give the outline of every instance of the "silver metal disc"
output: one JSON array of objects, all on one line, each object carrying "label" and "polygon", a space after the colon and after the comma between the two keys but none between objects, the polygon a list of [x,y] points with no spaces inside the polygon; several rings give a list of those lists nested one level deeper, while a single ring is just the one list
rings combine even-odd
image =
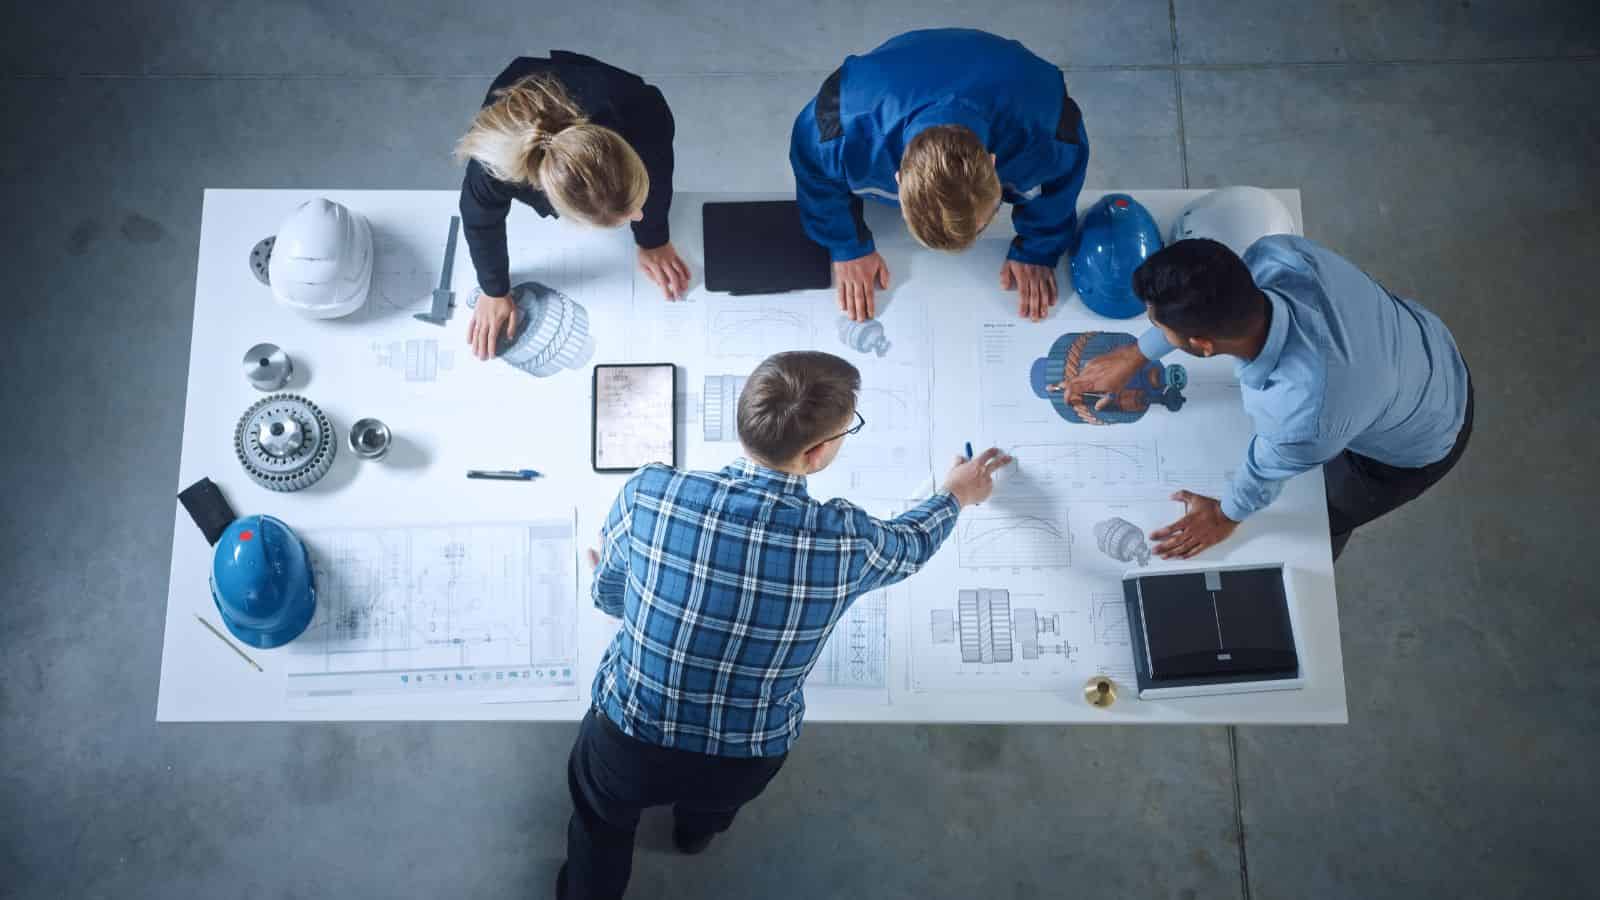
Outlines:
[{"label": "silver metal disc", "polygon": [[245,354],[242,360],[243,373],[252,386],[259,390],[267,392],[280,390],[287,385],[293,374],[293,366],[292,361],[285,352],[274,344],[264,343],[251,347]]}]

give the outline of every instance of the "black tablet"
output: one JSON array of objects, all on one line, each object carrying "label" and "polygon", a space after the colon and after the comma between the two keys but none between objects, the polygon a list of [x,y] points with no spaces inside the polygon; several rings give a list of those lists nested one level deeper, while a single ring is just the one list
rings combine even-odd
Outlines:
[{"label": "black tablet", "polygon": [[826,249],[812,241],[802,229],[798,205],[793,201],[759,201],[751,202],[710,202],[703,204],[703,232],[705,252],[705,283],[708,290],[738,294],[769,294],[800,290],[826,289],[831,283],[830,259]]},{"label": "black tablet", "polygon": [[595,365],[592,378],[592,468],[598,472],[629,472],[654,461],[676,466],[675,424],[677,416],[676,368],[672,363],[652,364],[617,364]]}]

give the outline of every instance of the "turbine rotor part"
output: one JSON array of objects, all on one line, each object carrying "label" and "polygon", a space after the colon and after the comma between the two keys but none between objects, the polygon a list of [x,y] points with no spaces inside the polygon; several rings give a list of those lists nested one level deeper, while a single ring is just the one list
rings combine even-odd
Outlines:
[{"label": "turbine rotor part", "polygon": [[245,472],[256,483],[270,490],[282,492],[296,491],[314,484],[328,472],[335,458],[337,445],[331,421],[318,407],[299,395],[280,393],[265,397],[253,404],[244,412],[235,428],[234,441],[236,456]]}]

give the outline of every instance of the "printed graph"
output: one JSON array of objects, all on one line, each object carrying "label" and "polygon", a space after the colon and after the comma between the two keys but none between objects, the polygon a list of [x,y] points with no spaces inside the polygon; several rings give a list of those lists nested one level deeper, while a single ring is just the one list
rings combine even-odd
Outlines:
[{"label": "printed graph", "polygon": [[1100,646],[1129,646],[1130,638],[1126,603],[1121,595],[1109,593],[1093,593],[1091,597],[1091,618],[1094,639]]},{"label": "printed graph", "polygon": [[1065,514],[1046,505],[993,507],[984,504],[963,515],[958,532],[959,565],[968,568],[1066,567],[1071,565],[1071,540]]},{"label": "printed graph", "polygon": [[805,312],[774,305],[761,304],[720,309],[714,313],[708,324],[708,351],[715,356],[745,356],[764,357],[775,352],[812,346],[813,342],[811,332],[811,317]]},{"label": "printed graph", "polygon": [[1022,443],[1009,449],[1018,462],[1018,471],[1026,474],[1028,480],[1043,485],[1062,485],[1074,483],[1096,483],[1101,485],[1140,484],[1152,482],[1156,473],[1156,456],[1153,444],[1134,442],[1069,442],[1065,443]]}]

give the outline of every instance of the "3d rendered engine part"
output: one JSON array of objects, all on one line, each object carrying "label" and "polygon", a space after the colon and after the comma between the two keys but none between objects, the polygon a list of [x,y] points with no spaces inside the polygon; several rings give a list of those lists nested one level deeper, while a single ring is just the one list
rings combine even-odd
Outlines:
[{"label": "3d rendered engine part", "polygon": [[392,445],[392,435],[388,426],[380,420],[373,418],[361,418],[351,427],[348,437],[348,444],[351,450],[359,459],[378,460],[386,455]]},{"label": "3d rendered engine part", "polygon": [[[541,283],[529,281],[515,285],[510,292],[518,310],[517,332],[509,342],[502,340],[497,353],[498,357],[513,366],[538,377],[552,376],[563,370],[579,368],[584,364],[589,345],[589,324],[586,308],[563,293]],[[480,295],[474,294],[468,301],[468,306],[475,309]]]},{"label": "3d rendered engine part", "polygon": [[875,319],[871,319],[861,322],[855,322],[845,317],[838,319],[838,331],[841,342],[859,352],[866,353],[874,353],[880,358],[886,355],[891,346],[885,335],[882,324]]},{"label": "3d rendered engine part", "polygon": [[337,442],[331,421],[315,404],[297,394],[277,393],[263,398],[250,406],[240,418],[233,435],[236,456],[245,472],[256,483],[270,490],[282,492],[296,491],[313,485],[324,476],[331,467],[336,456]]},{"label": "3d rendered engine part", "polygon": [[1136,343],[1136,338],[1130,333],[1092,331],[1063,334],[1053,343],[1047,355],[1034,361],[1028,373],[1029,384],[1035,396],[1048,401],[1062,419],[1072,423],[1095,425],[1127,424],[1141,419],[1151,407],[1159,405],[1173,412],[1179,411],[1187,400],[1181,392],[1188,385],[1187,372],[1181,365],[1166,365],[1151,360],[1120,389],[1112,393],[1105,408],[1081,395],[1069,404],[1060,386],[1078,376],[1085,365],[1099,356]]},{"label": "3d rendered engine part", "polygon": [[265,392],[281,391],[293,377],[293,360],[282,350],[272,343],[261,343],[252,347],[245,353],[241,364],[244,375],[251,385],[258,390]]},{"label": "3d rendered engine part", "polygon": [[1142,568],[1148,564],[1151,552],[1142,532],[1137,526],[1119,517],[1113,517],[1096,523],[1093,530],[1097,546],[1105,555],[1122,562],[1135,562]]}]

